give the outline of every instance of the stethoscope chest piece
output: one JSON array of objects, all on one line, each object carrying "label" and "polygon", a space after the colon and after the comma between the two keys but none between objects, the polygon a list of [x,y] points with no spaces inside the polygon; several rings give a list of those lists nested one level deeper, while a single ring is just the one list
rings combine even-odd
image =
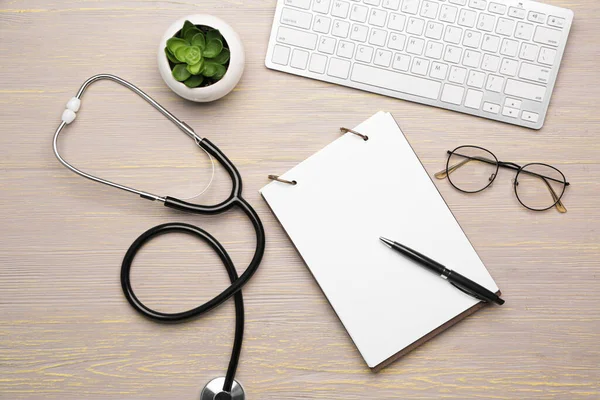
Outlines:
[{"label": "stethoscope chest piece", "polygon": [[225,379],[225,377],[219,377],[209,381],[202,391],[200,396],[200,400],[245,400],[245,393],[242,385],[235,380],[233,382],[231,392],[227,392],[223,391],[223,387]]}]

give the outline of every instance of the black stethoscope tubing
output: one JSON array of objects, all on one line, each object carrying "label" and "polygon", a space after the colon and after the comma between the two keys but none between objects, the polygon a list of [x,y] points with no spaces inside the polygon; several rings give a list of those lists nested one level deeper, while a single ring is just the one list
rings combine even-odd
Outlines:
[{"label": "black stethoscope tubing", "polygon": [[[236,319],[234,341],[229,365],[225,379],[223,390],[227,392],[231,391],[242,347],[244,323],[244,308],[241,290],[257,270],[264,253],[265,243],[265,236],[262,224],[254,209],[242,198],[242,183],[240,174],[227,157],[213,144],[208,139],[204,139],[198,144],[219,161],[229,174],[233,184],[232,191],[228,199],[216,205],[205,206],[191,203],[167,196],[164,203],[168,207],[187,212],[201,214],[217,214],[225,212],[237,205],[244,211],[253,224],[256,234],[256,248],[254,256],[244,273],[239,277],[232,261],[225,249],[212,235],[200,228],[193,225],[182,223],[166,223],[152,228],[144,233],[134,241],[125,255],[121,269],[121,284],[125,297],[133,308],[143,315],[153,320],[161,322],[180,322],[193,317],[201,316],[234,296]],[[150,240],[156,236],[171,232],[178,232],[190,234],[204,240],[217,254],[226,268],[231,284],[219,294],[212,299],[197,307],[186,311],[175,313],[167,313],[156,311],[143,304],[135,294],[131,284],[130,273],[133,260],[138,251]]]},{"label": "black stethoscope tubing", "polygon": [[[242,198],[242,182],[240,174],[228,158],[213,144],[207,139],[203,139],[198,144],[219,161],[229,174],[233,184],[230,196],[224,201],[216,205],[200,205],[184,201],[171,197],[166,197],[163,205],[182,211],[200,214],[217,214],[225,212],[235,206],[239,206],[250,219],[256,232],[256,248],[254,256],[244,273],[239,277],[232,261],[225,249],[213,236],[199,227],[183,223],[168,223],[157,226],[147,231],[134,241],[125,255],[121,269],[121,284],[125,297],[133,308],[143,315],[153,320],[161,322],[180,322],[193,317],[201,316],[234,296],[236,319],[234,341],[229,365],[225,379],[223,390],[227,392],[231,391],[242,348],[244,323],[244,308],[241,290],[257,270],[264,253],[265,243],[265,236],[262,224],[254,209]],[[231,284],[219,294],[212,299],[197,307],[186,311],[175,313],[165,313],[154,310],[142,303],[133,291],[130,276],[131,266],[136,254],[148,241],[157,236],[171,232],[178,232],[190,234],[204,240],[217,254],[226,268]]]},{"label": "black stethoscope tubing", "polygon": [[[168,196],[162,197],[102,179],[82,171],[69,164],[59,153],[57,141],[61,131],[69,122],[62,121],[54,136],[54,152],[60,162],[74,172],[91,180],[137,194],[143,198],[154,201],[158,200],[163,202],[165,206],[185,212],[208,215],[221,214],[237,206],[246,214],[252,223],[256,234],[256,247],[254,255],[245,271],[239,276],[231,259],[224,247],[210,234],[197,226],[178,222],[165,223],[151,228],[138,237],[130,246],[123,259],[120,276],[123,293],[128,302],[137,312],[154,321],[165,323],[175,323],[203,315],[233,297],[235,306],[236,324],[231,356],[222,391],[231,392],[242,348],[244,327],[244,307],[241,289],[250,279],[259,267],[265,248],[265,232],[258,214],[242,196],[242,179],[237,169],[218,147],[205,138],[200,138],[188,125],[181,121],[137,87],[121,78],[106,73],[89,78],[81,87],[75,98],[79,100],[89,84],[102,79],[112,80],[128,88],[143,98],[164,115],[195,141],[197,145],[218,161],[228,173],[232,182],[232,189],[228,198],[220,203],[213,205],[202,205],[192,203]],[[131,271],[133,260],[140,249],[155,237],[173,232],[186,233],[206,242],[217,254],[225,267],[231,283],[227,288],[207,302],[187,311],[172,313],[159,312],[147,306],[136,296],[131,283]]]}]

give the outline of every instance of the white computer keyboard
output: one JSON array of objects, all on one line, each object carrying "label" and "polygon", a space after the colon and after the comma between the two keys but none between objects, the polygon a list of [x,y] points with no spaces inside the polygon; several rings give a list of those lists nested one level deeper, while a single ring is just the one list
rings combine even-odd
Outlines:
[{"label": "white computer keyboard", "polygon": [[278,0],[266,58],[268,68],[390,96],[536,129],[543,125],[573,18],[571,10],[530,1],[500,0]]}]

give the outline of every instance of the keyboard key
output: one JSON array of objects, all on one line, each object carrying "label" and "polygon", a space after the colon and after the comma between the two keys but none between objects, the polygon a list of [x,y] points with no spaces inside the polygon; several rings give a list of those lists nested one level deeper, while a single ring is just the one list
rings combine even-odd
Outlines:
[{"label": "keyboard key", "polygon": [[489,74],[486,86],[486,90],[499,93],[502,89],[502,87],[504,83],[504,78],[499,76]]},{"label": "keyboard key", "polygon": [[554,16],[550,16],[547,21],[548,25],[559,28],[563,28],[565,26],[566,22],[564,18],[562,18]]},{"label": "keyboard key", "polygon": [[[331,58],[328,69],[327,74],[331,76],[343,79],[347,79],[349,74],[350,68],[351,63],[349,61],[336,58]],[[356,64],[357,66],[362,64]]]},{"label": "keyboard key", "polygon": [[400,4],[400,0],[383,0],[383,2],[382,7],[387,9],[394,10],[394,11],[398,10]]},{"label": "keyboard key", "polygon": [[514,57],[517,55],[518,49],[518,42],[510,39],[503,39],[502,44],[500,48],[500,53],[503,55],[507,56]]},{"label": "keyboard key", "polygon": [[[381,0],[364,0],[364,3],[367,4],[377,6],[379,6]],[[352,0],[355,1],[357,0]]]},{"label": "keyboard key", "polygon": [[500,43],[500,39],[499,37],[488,34],[487,33],[484,37],[482,45],[482,50],[495,53],[496,51],[497,53]]},{"label": "keyboard key", "polygon": [[333,1],[333,6],[331,10],[331,15],[335,17],[343,18],[347,18],[349,12],[350,4],[349,2],[338,0]]},{"label": "keyboard key", "polygon": [[458,22],[459,25],[472,28],[475,24],[477,14],[475,11],[466,9],[462,9],[460,12]]},{"label": "keyboard key", "polygon": [[545,84],[549,82],[551,72],[550,68],[523,62],[521,66],[519,73],[519,77],[526,80],[529,80]]},{"label": "keyboard key", "polygon": [[481,33],[477,31],[467,30],[465,33],[463,41],[463,45],[467,47],[475,48],[475,49],[479,48],[480,43],[482,34]]},{"label": "keyboard key", "polygon": [[495,16],[489,14],[481,13],[478,20],[477,28],[484,31],[491,32],[494,28],[494,26],[496,18]]},{"label": "keyboard key", "polygon": [[528,20],[532,22],[540,23],[544,23],[546,18],[546,15],[542,13],[531,11],[528,15]]},{"label": "keyboard key", "polygon": [[495,14],[504,15],[506,12],[506,6],[502,4],[491,2],[488,8],[488,11]]},{"label": "keyboard key", "polygon": [[381,10],[380,10],[373,8],[370,13],[369,20],[369,24],[380,27],[384,27],[387,17],[387,11]]},{"label": "keyboard key", "polygon": [[369,63],[371,62],[374,50],[373,48],[365,45],[359,45],[356,52],[356,56],[355,57],[357,61],[360,61]]},{"label": "keyboard key", "polygon": [[451,66],[450,69],[450,73],[448,77],[449,82],[457,83],[462,85],[464,82],[466,77],[467,71],[465,68],[455,66]]},{"label": "keyboard key", "polygon": [[424,0],[421,7],[421,11],[420,15],[423,17],[434,19],[437,17],[438,7],[439,9],[439,4],[435,2],[427,0]]},{"label": "keyboard key", "polygon": [[419,1],[421,0],[405,0],[402,2],[401,11],[404,13],[413,14],[417,14],[419,6]]},{"label": "keyboard key", "polygon": [[483,105],[483,111],[485,111],[489,113],[496,114],[500,111],[500,105],[494,103],[486,102]]},{"label": "keyboard key", "polygon": [[513,118],[517,118],[520,111],[519,109],[508,107],[504,106],[506,107],[503,108],[502,115]]},{"label": "keyboard key", "polygon": [[425,21],[417,18],[411,17],[408,21],[407,27],[406,29],[408,33],[415,35],[422,35],[424,29]]},{"label": "keyboard key", "polygon": [[325,71],[326,66],[327,62],[327,57],[323,55],[317,53],[313,53],[311,57],[311,58],[309,66],[309,71],[321,74],[323,74]]},{"label": "keyboard key", "polygon": [[410,56],[403,54],[396,53],[394,57],[392,68],[403,71],[408,71],[408,70],[410,63],[411,56]]},{"label": "keyboard key", "polygon": [[425,56],[431,58],[439,59],[442,57],[443,51],[443,47],[444,47],[442,43],[431,41],[430,40],[427,44],[425,52]]},{"label": "keyboard key", "polygon": [[447,25],[444,37],[445,42],[449,42],[455,44],[459,44],[462,36],[462,28],[457,27],[449,25]]},{"label": "keyboard key", "polygon": [[331,24],[331,19],[327,17],[321,16],[317,16],[315,19],[313,26],[313,30],[320,33],[325,33],[325,34],[329,33],[329,31]]},{"label": "keyboard key", "polygon": [[368,7],[363,6],[359,5],[352,5],[350,15],[350,20],[351,20],[363,23],[366,22],[368,13]]},{"label": "keyboard key", "polygon": [[520,100],[508,98],[506,98],[505,101],[504,105],[510,107],[520,109],[522,104],[522,101]]},{"label": "keyboard key", "polygon": [[375,45],[380,46],[384,46],[386,42],[387,36],[387,31],[382,30],[380,29],[372,28],[371,31],[369,39],[369,43]]},{"label": "keyboard key", "polygon": [[503,18],[499,18],[496,26],[496,30],[495,32],[501,35],[508,36],[512,36],[515,26],[515,21],[511,19]]},{"label": "keyboard key", "polygon": [[509,9],[508,15],[511,17],[520,19],[524,19],[526,15],[526,10],[521,8],[511,7]]},{"label": "keyboard key", "polygon": [[429,38],[438,40],[441,39],[443,30],[443,25],[439,23],[431,21],[426,24],[425,36]]},{"label": "keyboard key", "polygon": [[272,61],[273,63],[283,65],[287,65],[288,63],[290,52],[290,48],[288,47],[283,46],[279,45],[275,45],[272,57]]},{"label": "keyboard key", "polygon": [[356,63],[352,71],[351,80],[361,83],[390,90],[430,99],[435,100],[438,98],[441,87],[441,83],[436,81],[401,73]]},{"label": "keyboard key", "polygon": [[357,24],[353,24],[350,36],[351,39],[356,41],[365,42],[367,39],[369,28],[366,26]]},{"label": "keyboard key", "polygon": [[445,22],[453,24],[456,20],[458,12],[458,9],[459,8],[443,4],[445,5],[442,5],[439,17],[439,20]]},{"label": "keyboard key", "polygon": [[427,60],[415,57],[413,61],[413,65],[411,71],[414,74],[425,76],[426,76],[428,71],[429,65],[430,62]]},{"label": "keyboard key", "polygon": [[506,75],[515,76],[519,65],[518,61],[512,59],[504,58],[502,61],[499,72],[504,75]]},{"label": "keyboard key", "polygon": [[465,89],[461,86],[457,86],[449,84],[445,84],[444,87],[441,98],[441,101],[453,104],[460,105],[462,104],[462,100]]},{"label": "keyboard key", "polygon": [[534,25],[523,22],[518,22],[517,25],[514,35],[517,39],[527,40],[527,41],[531,39],[533,34],[533,31]]},{"label": "keyboard key", "polygon": [[511,79],[508,79],[504,92],[508,95],[527,99],[539,102],[542,102],[544,99],[546,91],[546,87],[532,84],[524,82]]},{"label": "keyboard key", "polygon": [[336,43],[336,39],[322,36],[320,40],[319,41],[319,46],[318,50],[325,53],[329,54],[333,54],[335,47]]},{"label": "keyboard key", "polygon": [[538,46],[532,44],[526,43],[521,44],[521,49],[519,55],[520,58],[523,59],[530,61],[535,61],[538,55]]},{"label": "keyboard key", "polygon": [[292,53],[292,57],[290,65],[291,67],[299,69],[306,69],[307,64],[308,62],[309,54],[307,51],[296,49],[294,49]]},{"label": "keyboard key", "polygon": [[487,5],[487,1],[485,0],[470,0],[469,3],[469,7],[471,7],[480,10],[485,10]]},{"label": "keyboard key", "polygon": [[536,42],[547,45],[558,46],[562,33],[561,31],[554,29],[547,28],[539,25],[536,29],[533,41]]},{"label": "keyboard key", "polygon": [[340,40],[338,44],[337,55],[344,58],[349,58],[349,59],[353,57],[354,53],[355,44],[353,42],[343,41],[345,40]]},{"label": "keyboard key", "polygon": [[539,114],[532,112],[527,111],[523,111],[521,116],[522,120],[533,123],[537,123],[539,118]]},{"label": "keyboard key", "polygon": [[466,0],[449,0],[450,3],[459,5],[463,6],[466,5]]},{"label": "keyboard key", "polygon": [[297,30],[281,26],[278,28],[278,32],[276,38],[278,42],[286,44],[311,50],[315,49],[317,41],[317,35],[312,33]]},{"label": "keyboard key", "polygon": [[391,32],[390,37],[390,38],[388,42],[388,47],[392,49],[401,51],[405,49],[406,36],[402,34],[392,33]]},{"label": "keyboard key", "polygon": [[406,19],[404,15],[392,13],[390,16],[388,23],[388,28],[393,30],[402,31],[403,31],[405,25]]},{"label": "keyboard key", "polygon": [[538,62],[545,65],[553,65],[556,55],[556,50],[549,48],[542,47],[538,58]]},{"label": "keyboard key", "polygon": [[311,25],[312,19],[312,14],[294,9],[290,8],[285,8],[282,10],[281,21],[282,24],[305,29],[309,29]]},{"label": "keyboard key", "polygon": [[335,20],[333,24],[332,35],[339,37],[345,38],[349,35],[348,34],[350,28],[350,24],[348,22],[339,20]]},{"label": "keyboard key", "polygon": [[296,7],[309,10],[308,9],[310,8],[310,4],[311,0],[285,0],[284,4],[288,6]]},{"label": "keyboard key", "polygon": [[478,68],[481,60],[481,53],[472,50],[466,49],[465,54],[463,58],[463,65],[473,68]]},{"label": "keyboard key", "polygon": [[471,89],[468,89],[465,97],[464,106],[470,108],[475,109],[479,109],[483,98],[483,92]]},{"label": "keyboard key", "polygon": [[436,79],[445,80],[446,78],[447,73],[448,69],[448,65],[446,64],[441,63],[437,62],[433,62],[431,69],[430,74],[431,77]]},{"label": "keyboard key", "polygon": [[488,54],[484,54],[481,69],[491,72],[496,72],[498,68],[500,62],[500,58],[497,56],[492,55]]},{"label": "keyboard key", "polygon": [[392,54],[390,51],[378,49],[375,52],[374,64],[384,67],[389,67],[391,62]]},{"label": "keyboard key", "polygon": [[471,70],[468,77],[467,81],[467,85],[472,87],[481,88],[482,88],[485,80],[485,73],[478,71]]},{"label": "keyboard key", "polygon": [[324,14],[328,14],[331,1],[332,0],[314,0],[313,5],[313,11]]},{"label": "keyboard key", "polygon": [[421,55],[422,54],[425,43],[426,42],[422,39],[417,38],[413,37],[410,37],[408,41],[407,50],[405,50],[409,53],[417,55]]},{"label": "keyboard key", "polygon": [[444,60],[450,62],[455,63],[459,63],[461,58],[462,53],[462,49],[458,47],[447,45],[446,48],[444,56]]}]

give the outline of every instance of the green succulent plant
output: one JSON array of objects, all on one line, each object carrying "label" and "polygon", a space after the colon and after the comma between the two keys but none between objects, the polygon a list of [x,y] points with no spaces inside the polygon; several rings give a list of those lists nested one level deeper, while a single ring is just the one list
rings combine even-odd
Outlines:
[{"label": "green succulent plant", "polygon": [[218,30],[204,26],[197,26],[186,20],[181,30],[173,37],[166,41],[165,53],[171,67],[173,78],[191,88],[210,85],[220,80],[225,74],[229,65],[230,53],[227,43]]}]

